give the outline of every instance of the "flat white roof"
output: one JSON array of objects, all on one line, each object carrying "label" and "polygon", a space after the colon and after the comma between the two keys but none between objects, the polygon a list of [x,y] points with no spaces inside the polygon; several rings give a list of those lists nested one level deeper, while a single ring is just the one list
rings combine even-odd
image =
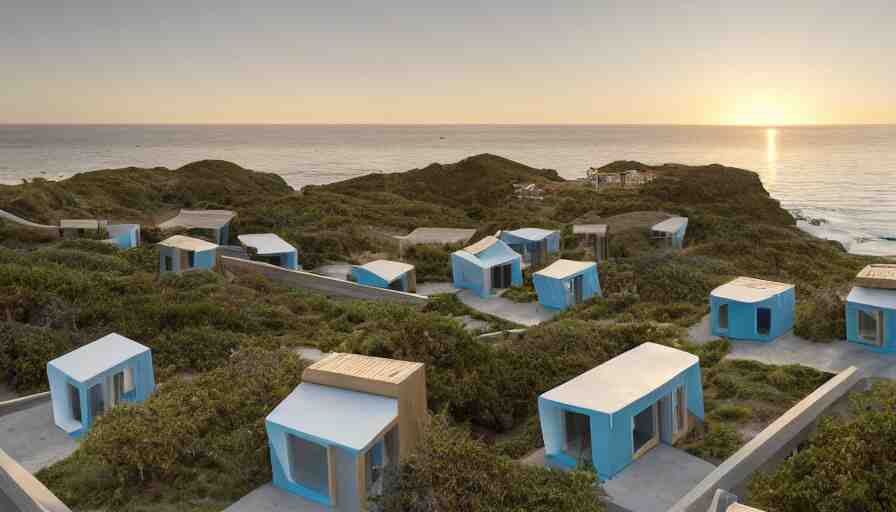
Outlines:
[{"label": "flat white roof", "polygon": [[612,414],[622,409],[663,385],[692,366],[699,363],[699,358],[693,354],[651,342],[647,342],[604,363],[541,395],[546,400],[587,410]]},{"label": "flat white roof", "polygon": [[392,282],[400,277],[404,274],[414,269],[414,266],[401,262],[386,260],[376,260],[359,266],[381,277],[388,282]]},{"label": "flat white roof", "polygon": [[547,267],[534,273],[542,276],[560,279],[564,278],[596,266],[596,262],[585,262],[561,259],[556,261]]},{"label": "flat white roof", "polygon": [[896,309],[896,290],[860,287],[853,287],[846,301],[874,307],[889,309]]},{"label": "flat white roof", "polygon": [[793,284],[782,283],[746,277],[738,277],[730,282],[716,288],[710,293],[715,297],[747,303],[754,303],[763,301],[771,298],[790,289],[794,288]]},{"label": "flat white roof", "polygon": [[177,216],[161,223],[158,227],[162,229],[168,229],[180,227],[189,228],[217,229],[229,223],[235,215],[235,212],[228,210],[180,210]]},{"label": "flat white roof", "polygon": [[401,240],[405,240],[413,244],[442,244],[465,243],[469,241],[476,233],[476,229],[444,228],[431,228],[424,227],[417,228],[407,235],[394,237]]},{"label": "flat white roof", "polygon": [[579,225],[573,225],[573,234],[605,236],[608,230],[608,226],[605,224],[581,224]]},{"label": "flat white roof", "polygon": [[474,255],[477,255],[500,241],[495,237],[490,235],[485,237],[473,244],[464,248],[463,251],[467,252]]},{"label": "flat white roof", "polygon": [[150,350],[148,347],[115,333],[112,333],[53,360],[48,363],[77,381],[84,382],[119,364],[123,363],[133,357]]},{"label": "flat white roof", "polygon": [[159,245],[190,251],[206,251],[218,248],[217,245],[207,241],[182,235],[175,235],[159,242]]},{"label": "flat white roof", "polygon": [[505,231],[507,233],[520,238],[531,241],[539,241],[557,232],[558,231],[539,228],[520,228],[520,229]]},{"label": "flat white roof", "polygon": [[682,226],[687,224],[688,221],[688,217],[672,217],[654,225],[651,229],[654,231],[669,233],[677,232]]},{"label": "flat white roof", "polygon": [[285,427],[343,447],[358,451],[364,450],[378,436],[398,419],[398,399],[355,391],[310,383],[301,384],[270,413],[267,420]]},{"label": "flat white roof", "polygon": [[239,235],[237,238],[243,245],[254,248],[259,255],[280,254],[284,253],[295,252],[296,248],[277,235],[272,233],[264,234],[251,234]]},{"label": "flat white roof", "polygon": [[99,221],[94,219],[62,219],[60,222],[60,227],[64,229],[82,229],[99,230]]}]

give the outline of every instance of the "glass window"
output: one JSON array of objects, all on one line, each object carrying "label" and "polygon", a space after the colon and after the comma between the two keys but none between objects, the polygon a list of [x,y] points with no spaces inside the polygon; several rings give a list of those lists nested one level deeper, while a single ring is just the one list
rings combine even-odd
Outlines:
[{"label": "glass window", "polygon": [[858,310],[858,324],[859,336],[864,340],[880,345],[882,342],[880,328],[880,312],[876,311],[871,312],[862,310]]},{"label": "glass window", "polygon": [[306,440],[295,435],[287,434],[291,477],[294,482],[322,495],[329,496],[329,465],[327,450],[324,446]]},{"label": "glass window", "polygon": [[72,415],[73,419],[79,422],[82,422],[81,403],[80,394],[79,390],[74,386],[68,383],[68,388]]},{"label": "glass window", "polygon": [[675,432],[685,431],[687,415],[685,390],[684,386],[677,386],[675,396],[676,400],[675,415]]}]

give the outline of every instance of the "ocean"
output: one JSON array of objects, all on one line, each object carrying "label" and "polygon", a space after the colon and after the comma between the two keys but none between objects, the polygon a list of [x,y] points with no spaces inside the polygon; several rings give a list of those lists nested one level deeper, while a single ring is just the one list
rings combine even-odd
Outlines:
[{"label": "ocean", "polygon": [[31,178],[59,179],[80,172],[104,168],[164,166],[174,168],[199,159],[225,159],[255,170],[279,173],[293,187],[337,181],[373,172],[399,172],[436,162],[449,163],[477,153],[494,153],[532,166],[555,169],[566,179],[581,177],[587,168],[619,160],[636,160],[646,163],[722,164],[757,171],[768,191],[799,219],[802,228],[818,236],[840,241],[854,254],[896,255],[896,125],[876,126],[760,127],[559,125],[437,125],[415,126],[375,125],[149,125],[0,125],[0,183],[13,184]]}]

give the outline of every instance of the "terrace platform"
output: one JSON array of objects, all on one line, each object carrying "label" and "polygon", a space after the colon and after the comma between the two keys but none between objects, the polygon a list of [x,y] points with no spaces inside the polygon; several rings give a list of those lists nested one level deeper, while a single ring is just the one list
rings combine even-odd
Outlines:
[{"label": "terrace platform", "polygon": [[51,401],[45,400],[25,409],[0,417],[0,448],[29,472],[34,473],[67,457],[78,447],[77,442],[56,426],[53,420]]},{"label": "terrace platform", "polygon": [[492,297],[484,299],[475,294],[472,290],[464,289],[457,293],[458,298],[466,305],[481,312],[527,327],[537,325],[551,319],[560,312],[548,309],[537,302],[523,303],[517,303],[501,297]]},{"label": "terrace platform", "polygon": [[332,512],[333,509],[294,494],[287,492],[268,483],[245,496],[229,507],[223,512]]},{"label": "terrace platform", "polygon": [[[780,365],[799,364],[822,371],[838,373],[852,366],[862,369],[867,377],[877,377],[891,379],[896,379],[896,354],[889,354],[873,352],[853,343],[842,340],[827,342],[813,342],[797,336],[791,331],[771,342],[731,341],[731,349],[725,358],[752,360],[768,364]],[[709,333],[709,315],[688,330],[692,341],[702,344],[718,338]]]}]

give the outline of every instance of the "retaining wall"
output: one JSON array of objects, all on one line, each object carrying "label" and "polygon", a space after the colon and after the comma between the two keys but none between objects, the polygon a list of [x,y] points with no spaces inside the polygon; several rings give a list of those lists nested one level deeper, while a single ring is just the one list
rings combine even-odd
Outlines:
[{"label": "retaining wall", "polygon": [[668,512],[707,512],[718,489],[730,490],[737,494],[743,493],[753,474],[758,471],[771,469],[785,459],[802,442],[807,439],[814,430],[819,417],[838,403],[852,390],[863,381],[862,371],[855,367],[850,367],[835,376],[789,410],[720,465],[671,508]]},{"label": "retaining wall", "polygon": [[411,304],[423,304],[428,301],[428,297],[422,295],[369,286],[299,270],[292,270],[261,262],[242,259],[229,256],[221,256],[220,261],[224,270],[236,273],[254,272],[259,273],[271,280],[288,286],[315,291],[331,296],[368,300],[383,300]]}]

